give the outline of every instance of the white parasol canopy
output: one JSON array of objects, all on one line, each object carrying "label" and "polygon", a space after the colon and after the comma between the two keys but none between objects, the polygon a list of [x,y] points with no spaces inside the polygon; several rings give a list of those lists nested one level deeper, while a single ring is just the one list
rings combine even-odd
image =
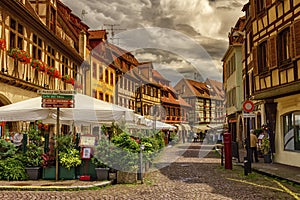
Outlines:
[{"label": "white parasol canopy", "polygon": [[[59,116],[61,121],[88,121],[92,122],[107,121],[116,121],[120,120],[133,121],[134,119],[134,111],[120,106],[99,100],[92,97],[81,94],[74,94],[74,108],[60,108],[60,112]],[[26,100],[8,105],[0,107],[0,121],[26,121],[43,120],[56,119],[57,108],[41,108],[42,97],[37,97]]]}]

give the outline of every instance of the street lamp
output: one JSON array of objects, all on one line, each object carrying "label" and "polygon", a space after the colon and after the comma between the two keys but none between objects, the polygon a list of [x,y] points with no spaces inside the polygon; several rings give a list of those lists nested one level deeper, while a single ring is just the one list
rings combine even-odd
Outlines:
[{"label": "street lamp", "polygon": [[[247,50],[248,52],[247,37],[246,30],[242,31],[234,31],[232,35],[232,37],[239,37],[239,35],[242,35],[244,39],[244,51],[245,75],[245,99],[248,100],[249,100],[249,93],[250,95],[249,89],[249,85],[248,68],[247,57],[248,55]],[[247,155],[247,159],[244,163],[244,174],[247,175],[249,174],[247,173],[251,173],[252,169],[251,164],[251,156],[250,139],[251,117],[249,121],[247,118],[246,129],[246,135],[247,141],[246,139]]]},{"label": "street lamp", "polygon": [[139,177],[140,181],[141,179],[141,184],[143,184],[143,157],[142,152],[145,148],[145,147],[142,143],[140,146],[140,164]]}]

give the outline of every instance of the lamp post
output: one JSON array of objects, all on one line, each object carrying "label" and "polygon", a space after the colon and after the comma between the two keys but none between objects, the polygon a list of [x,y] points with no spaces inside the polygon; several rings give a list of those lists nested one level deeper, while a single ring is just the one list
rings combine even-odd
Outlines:
[{"label": "lamp post", "polygon": [[[238,37],[239,34],[243,36],[244,42],[244,51],[245,75],[245,100],[248,101],[249,99],[250,92],[249,91],[249,85],[248,66],[247,60],[248,52],[247,54],[248,48],[247,41],[246,26],[245,29],[242,33],[242,31],[236,31],[233,33],[233,37]],[[247,155],[247,160],[245,160],[244,165],[244,174],[247,175],[249,174],[247,173],[251,173],[251,156],[250,139],[250,135],[251,121],[251,117],[248,121],[248,118],[243,118],[246,119],[246,135],[247,141],[246,139]]]},{"label": "lamp post", "polygon": [[145,147],[142,143],[140,146],[140,164],[139,177],[141,181],[141,184],[143,184],[143,158],[142,151],[143,151]]}]

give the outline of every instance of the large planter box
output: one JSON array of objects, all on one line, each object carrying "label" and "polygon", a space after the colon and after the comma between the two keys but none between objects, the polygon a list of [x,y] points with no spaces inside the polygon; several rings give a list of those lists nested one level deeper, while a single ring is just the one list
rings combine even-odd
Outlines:
[{"label": "large planter box", "polygon": [[120,171],[117,171],[117,183],[120,184],[133,184],[137,182],[137,173],[132,173]]},{"label": "large planter box", "polygon": [[[76,178],[75,173],[75,168],[72,168],[69,170],[61,166],[59,166],[59,179],[68,180],[72,180]],[[46,180],[54,180],[56,179],[55,174],[56,174],[56,170],[55,166],[50,166],[52,167],[43,168],[43,174],[42,178]]]},{"label": "large planter box", "polygon": [[74,167],[69,170],[68,169],[61,166],[59,168],[59,179],[68,180],[72,180],[76,178],[75,169]]},{"label": "large planter box", "polygon": [[100,181],[104,180],[108,180],[109,172],[109,168],[95,168],[97,176],[97,180],[102,180]]},{"label": "large planter box", "polygon": [[38,180],[40,176],[39,177],[40,173],[40,167],[26,167],[25,169],[28,176],[29,180]]},{"label": "large planter box", "polygon": [[51,167],[43,168],[42,171],[43,171],[42,175],[42,179],[47,180],[55,180],[55,170],[56,170],[55,166],[49,166]]}]

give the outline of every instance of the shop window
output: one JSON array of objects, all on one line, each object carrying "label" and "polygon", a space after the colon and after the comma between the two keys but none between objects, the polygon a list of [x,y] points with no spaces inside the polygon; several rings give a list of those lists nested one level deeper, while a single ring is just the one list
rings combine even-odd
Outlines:
[{"label": "shop window", "polygon": [[300,150],[300,112],[298,111],[299,112],[295,112],[289,113],[287,114],[282,117],[283,118],[282,122],[284,137],[284,150],[289,150],[291,151]]}]

